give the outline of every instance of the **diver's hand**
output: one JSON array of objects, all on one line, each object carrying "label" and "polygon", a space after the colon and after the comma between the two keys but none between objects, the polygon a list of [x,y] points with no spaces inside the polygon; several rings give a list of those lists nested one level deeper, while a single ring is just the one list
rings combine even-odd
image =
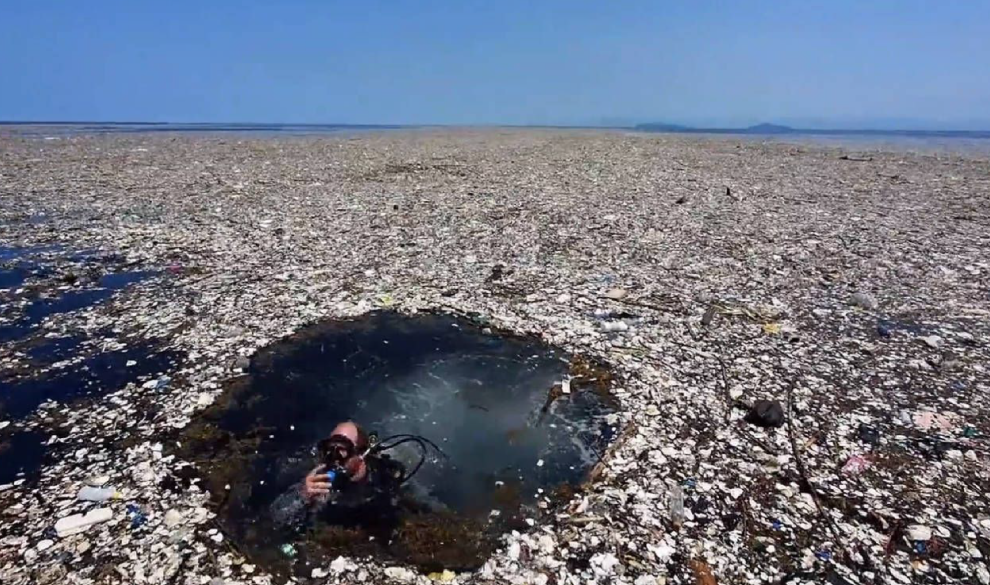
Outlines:
[{"label": "diver's hand", "polygon": [[318,497],[329,493],[331,485],[330,481],[326,474],[326,465],[320,465],[313,469],[306,477],[301,488],[302,495],[306,500],[310,501]]}]

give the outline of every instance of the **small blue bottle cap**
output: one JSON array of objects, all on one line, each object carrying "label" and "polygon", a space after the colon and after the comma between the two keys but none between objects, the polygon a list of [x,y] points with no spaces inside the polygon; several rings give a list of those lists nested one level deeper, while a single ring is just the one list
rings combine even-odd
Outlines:
[{"label": "small blue bottle cap", "polygon": [[331,470],[326,473],[326,475],[331,482],[333,482],[334,481],[336,476],[336,472],[333,470]]}]

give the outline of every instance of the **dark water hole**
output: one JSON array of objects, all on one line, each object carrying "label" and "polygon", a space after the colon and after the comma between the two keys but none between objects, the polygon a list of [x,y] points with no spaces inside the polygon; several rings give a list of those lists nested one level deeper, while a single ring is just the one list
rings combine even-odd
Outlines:
[{"label": "dark water hole", "polygon": [[939,333],[936,326],[904,319],[879,319],[876,326],[877,332],[880,337],[888,337],[893,333],[901,332],[917,336],[922,336]]},{"label": "dark water hole", "polygon": [[[616,405],[606,392],[608,372],[533,340],[488,333],[464,319],[431,314],[409,317],[391,313],[375,313],[360,319],[312,326],[255,354],[249,375],[233,382],[218,401],[181,433],[179,455],[196,462],[218,502],[221,525],[253,559],[280,573],[295,570],[308,576],[307,562],[321,562],[339,555],[372,556],[415,565],[427,570],[476,568],[485,561],[501,532],[511,528],[528,529],[525,519],[540,517],[539,501],[561,495],[583,481],[616,430],[607,422]],[[433,456],[404,488],[398,506],[333,510],[297,531],[274,529],[269,507],[276,498],[297,483],[314,464],[313,446],[340,421],[350,419],[383,437],[400,433],[419,434],[439,444],[446,456]],[[392,455],[411,466],[419,452],[411,445],[407,451],[396,449]],[[290,560],[279,548],[292,543],[300,556]],[[563,379],[571,378],[569,394],[560,391]]]},{"label": "dark water hole", "polygon": [[4,434],[0,431],[0,485],[9,484],[19,479],[33,480],[41,467],[45,452],[44,442],[47,438],[43,433],[36,431],[20,431]]}]

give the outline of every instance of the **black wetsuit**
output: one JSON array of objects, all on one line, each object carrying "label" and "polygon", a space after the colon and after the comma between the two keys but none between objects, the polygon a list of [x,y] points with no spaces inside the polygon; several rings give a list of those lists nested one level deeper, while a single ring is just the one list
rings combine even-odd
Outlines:
[{"label": "black wetsuit", "polygon": [[345,481],[338,489],[333,489],[330,494],[308,500],[302,495],[303,482],[294,484],[274,501],[270,507],[272,519],[277,527],[299,531],[318,518],[332,524],[350,524],[352,519],[365,512],[378,515],[395,507],[405,471],[403,465],[384,454],[365,458],[367,473],[365,480],[358,482]]}]

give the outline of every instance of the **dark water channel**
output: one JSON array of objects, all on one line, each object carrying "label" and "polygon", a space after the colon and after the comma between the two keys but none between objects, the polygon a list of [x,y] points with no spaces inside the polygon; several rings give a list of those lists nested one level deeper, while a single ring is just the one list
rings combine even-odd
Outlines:
[{"label": "dark water channel", "polygon": [[48,438],[42,433],[35,431],[21,431],[7,434],[0,433],[0,486],[12,483],[20,479],[27,481],[35,479],[43,460],[45,453],[44,441]]},{"label": "dark water channel", "polygon": [[39,324],[48,316],[75,311],[106,301],[115,293],[154,275],[151,271],[128,269],[119,256],[83,252],[65,253],[58,246],[19,248],[0,247],[0,343],[20,340],[35,332]]},{"label": "dark water channel", "polygon": [[62,246],[0,247],[0,426],[0,486],[22,479],[29,481],[36,477],[47,453],[45,442],[50,432],[22,429],[22,423],[32,415],[40,404],[49,400],[65,403],[96,397],[171,370],[179,356],[148,343],[137,342],[117,350],[102,350],[103,340],[115,336],[108,330],[91,333],[53,331],[42,323],[49,316],[81,310],[106,301],[117,293],[156,274],[145,270],[136,270],[119,256],[95,251],[67,251]]},{"label": "dark water channel", "polygon": [[[308,577],[308,564],[339,555],[369,555],[417,565],[426,570],[474,568],[481,565],[491,551],[497,535],[510,528],[528,529],[527,518],[539,518],[541,501],[550,508],[555,496],[582,482],[615,432],[606,420],[616,407],[606,390],[609,374],[537,341],[489,333],[465,319],[430,314],[408,317],[392,313],[375,313],[360,319],[313,326],[254,355],[249,375],[230,385],[221,399],[183,432],[181,455],[198,462],[214,494],[219,494],[221,521],[226,531],[256,560],[275,570],[288,571],[291,564]],[[313,446],[342,420],[352,420],[381,437],[402,433],[417,434],[437,443],[444,454],[431,453],[420,471],[404,486],[399,504],[385,508],[338,509],[318,516],[295,530],[275,530],[270,507],[277,497],[297,484],[314,464]],[[419,448],[409,444],[390,452],[409,469],[419,460]],[[281,548],[290,543],[299,554],[294,560]],[[571,378],[569,394],[561,392],[564,378]]]}]

